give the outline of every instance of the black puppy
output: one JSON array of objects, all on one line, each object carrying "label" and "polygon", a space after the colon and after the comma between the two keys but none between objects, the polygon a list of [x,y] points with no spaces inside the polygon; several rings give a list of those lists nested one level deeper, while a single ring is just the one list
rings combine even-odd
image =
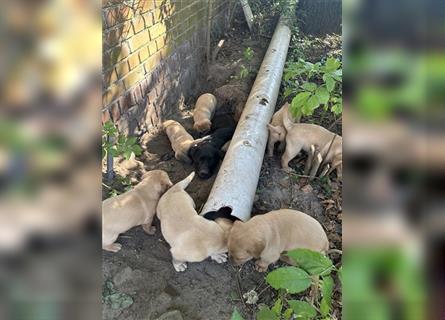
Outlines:
[{"label": "black puppy", "polygon": [[212,176],[220,160],[224,157],[224,152],[220,150],[224,144],[232,138],[235,128],[231,127],[232,128],[224,128],[218,129],[213,133],[202,138],[195,142],[189,150],[188,155],[192,160],[195,167],[195,171],[201,179],[207,179]]}]

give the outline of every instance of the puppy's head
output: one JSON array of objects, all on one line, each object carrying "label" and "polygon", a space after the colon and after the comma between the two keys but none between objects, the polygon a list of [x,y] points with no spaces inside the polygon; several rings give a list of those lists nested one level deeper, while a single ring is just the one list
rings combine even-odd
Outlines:
[{"label": "puppy's head", "polygon": [[270,137],[275,141],[284,141],[286,136],[286,131],[284,127],[280,126],[274,126],[270,124],[266,125],[268,126]]},{"label": "puppy's head", "polygon": [[230,232],[228,240],[228,247],[229,257],[231,261],[234,265],[240,265],[245,263],[253,258],[259,258],[261,254],[265,247],[265,239],[257,232],[246,227],[244,223],[239,221],[235,221]]},{"label": "puppy's head", "polygon": [[162,194],[168,190],[173,184],[170,179],[168,175],[165,171],[161,170],[153,170],[144,174],[142,178],[142,183],[146,184],[152,188],[155,188],[158,193]]},{"label": "puppy's head", "polygon": [[210,143],[205,143],[203,144],[196,144],[192,146],[189,150],[189,156],[192,160],[195,167],[195,171],[201,179],[206,179],[210,178],[213,174],[223,154],[222,152]]},{"label": "puppy's head", "polygon": [[211,128],[212,123],[211,122],[209,119],[206,119],[195,123],[193,127],[195,131],[199,132],[204,134],[209,132]]}]

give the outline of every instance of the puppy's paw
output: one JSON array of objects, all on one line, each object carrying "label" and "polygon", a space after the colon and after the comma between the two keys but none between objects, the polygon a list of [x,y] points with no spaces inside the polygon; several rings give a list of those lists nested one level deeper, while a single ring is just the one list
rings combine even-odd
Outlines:
[{"label": "puppy's paw", "polygon": [[145,233],[147,233],[149,235],[154,235],[156,231],[156,227],[151,225],[145,224],[143,225],[142,226],[142,227]]},{"label": "puppy's paw", "polygon": [[262,273],[266,272],[268,268],[268,265],[267,265],[263,262],[261,260],[257,260],[255,263],[255,270]]},{"label": "puppy's paw", "polygon": [[107,251],[113,252],[115,253],[121,250],[122,246],[121,244],[117,243],[112,243],[112,244],[105,246],[103,246],[103,249]]},{"label": "puppy's paw", "polygon": [[289,167],[283,167],[282,170],[287,173],[291,173],[295,171],[291,168]]},{"label": "puppy's paw", "polygon": [[187,269],[187,265],[186,262],[180,262],[174,261],[172,262],[174,267],[177,272],[183,272]]},{"label": "puppy's paw", "polygon": [[227,254],[225,253],[218,253],[220,254],[215,254],[210,256],[210,258],[218,263],[223,263],[227,261]]}]

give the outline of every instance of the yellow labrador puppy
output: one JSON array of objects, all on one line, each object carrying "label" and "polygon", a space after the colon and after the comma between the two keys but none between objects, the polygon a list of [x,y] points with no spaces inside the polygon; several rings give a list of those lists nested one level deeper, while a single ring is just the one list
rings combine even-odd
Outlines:
[{"label": "yellow labrador puppy", "polygon": [[186,262],[199,262],[204,260],[209,257],[219,263],[224,263],[227,259],[227,244],[228,226],[225,221],[220,224],[214,221],[210,221],[199,215],[195,209],[195,203],[188,193],[184,190],[192,180],[195,174],[193,171],[188,177],[176,184],[165,193],[161,198],[157,207],[157,215],[161,223],[161,230],[164,237],[171,247],[172,261],[174,267],[177,272],[181,272],[186,270],[187,266]]},{"label": "yellow labrador puppy", "polygon": [[217,101],[215,96],[209,93],[205,93],[199,97],[196,103],[193,115],[194,120],[194,124],[193,129],[200,133],[206,133],[210,131],[212,123],[211,120],[213,116],[216,107]]},{"label": "yellow labrador puppy", "polygon": [[270,124],[267,125],[269,130],[269,136],[268,140],[267,153],[269,157],[273,157],[274,146],[276,142],[280,142],[280,148],[284,143],[286,135],[286,130],[283,125],[283,115],[288,112],[289,108],[289,103],[286,102],[273,116]]},{"label": "yellow labrador puppy", "polygon": [[242,264],[253,258],[260,258],[256,262],[256,269],[260,272],[265,272],[270,264],[276,262],[280,257],[283,252],[299,248],[303,248],[325,253],[328,250],[329,244],[325,231],[318,221],[306,214],[295,210],[285,209],[273,211],[262,215],[257,215],[246,222],[236,221],[231,229],[228,240],[228,248],[231,261],[236,265]]},{"label": "yellow labrador puppy", "polygon": [[316,149],[321,150],[320,153],[323,159],[323,164],[331,163],[329,173],[336,169],[337,169],[337,175],[341,180],[342,176],[342,137],[318,125],[305,123],[294,123],[290,120],[288,111],[283,114],[283,124],[287,132],[286,137],[286,147],[281,159],[282,168],[287,171],[291,170],[288,163],[299,154],[301,150],[303,150],[308,153],[312,144]]},{"label": "yellow labrador puppy", "polygon": [[151,224],[156,213],[156,206],[161,196],[172,184],[166,172],[161,170],[154,170],[146,173],[143,177],[142,181],[133,189],[115,197],[104,200],[102,206],[102,248],[107,251],[116,252],[121,249],[121,244],[115,243],[115,241],[121,233],[123,233],[136,226],[141,225],[146,233],[150,234],[154,234],[156,228]]},{"label": "yellow labrador puppy", "polygon": [[192,162],[188,155],[189,150],[194,141],[193,137],[189,134],[181,124],[176,121],[172,120],[168,120],[163,123],[163,127],[170,141],[172,148],[175,153],[175,158],[180,161],[190,164]]}]

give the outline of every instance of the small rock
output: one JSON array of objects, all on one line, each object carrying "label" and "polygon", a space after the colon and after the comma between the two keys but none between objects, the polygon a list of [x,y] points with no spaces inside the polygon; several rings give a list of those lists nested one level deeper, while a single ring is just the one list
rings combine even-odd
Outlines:
[{"label": "small rock", "polygon": [[183,320],[183,318],[181,312],[177,310],[171,310],[173,311],[169,311],[160,316],[157,320]]},{"label": "small rock", "polygon": [[128,281],[132,278],[133,272],[133,270],[129,267],[128,266],[114,276],[113,281],[117,286],[120,286],[127,281]]},{"label": "small rock", "polygon": [[301,188],[301,191],[307,194],[308,193],[312,193],[313,191],[313,187],[309,184],[307,184],[307,185]]}]

